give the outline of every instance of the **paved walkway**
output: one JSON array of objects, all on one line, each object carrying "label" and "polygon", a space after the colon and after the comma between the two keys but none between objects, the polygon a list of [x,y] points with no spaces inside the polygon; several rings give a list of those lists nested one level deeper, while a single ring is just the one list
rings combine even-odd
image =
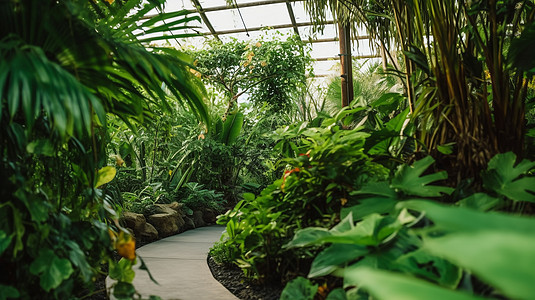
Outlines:
[{"label": "paved walkway", "polygon": [[210,247],[218,241],[224,229],[222,226],[208,226],[189,231],[151,243],[137,249],[137,254],[142,257],[152,275],[159,284],[152,283],[146,271],[136,269],[136,275],[133,283],[137,291],[146,299],[151,295],[158,295],[164,300],[236,300],[237,298],[218,282],[213,277],[207,264],[207,255]]}]

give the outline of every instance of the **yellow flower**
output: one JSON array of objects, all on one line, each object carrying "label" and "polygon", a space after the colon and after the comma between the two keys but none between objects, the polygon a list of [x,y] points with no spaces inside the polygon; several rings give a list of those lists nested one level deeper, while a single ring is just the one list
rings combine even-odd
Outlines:
[{"label": "yellow flower", "polygon": [[110,5],[114,3],[115,0],[103,0],[109,3]]},{"label": "yellow flower", "polygon": [[126,234],[122,231],[121,231],[118,236],[115,242],[115,248],[120,256],[130,260],[134,260],[136,258],[135,249],[135,241],[131,235],[130,234]]},{"label": "yellow flower", "polygon": [[268,64],[267,63],[266,61],[261,61],[261,63],[260,63],[262,67],[264,67]]},{"label": "yellow flower", "polygon": [[259,42],[258,42],[254,45],[257,47],[261,47],[261,43]]}]

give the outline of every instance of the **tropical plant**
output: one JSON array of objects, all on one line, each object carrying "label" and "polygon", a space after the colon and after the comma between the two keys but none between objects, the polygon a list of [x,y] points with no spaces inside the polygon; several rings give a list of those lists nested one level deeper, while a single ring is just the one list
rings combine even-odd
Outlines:
[{"label": "tropical plant", "polygon": [[187,213],[192,214],[196,210],[211,209],[216,212],[219,212],[223,210],[224,199],[223,198],[223,194],[210,190],[205,189],[203,185],[195,182],[190,182],[185,184],[183,188],[179,190],[176,198],[182,203],[186,206]]},{"label": "tropical plant", "polygon": [[415,133],[420,143],[415,144],[416,148],[441,158],[442,163],[449,165],[450,173],[457,173],[455,181],[460,182],[462,178],[479,176],[479,171],[484,169],[491,157],[498,153],[513,151],[519,156],[523,156],[525,127],[525,106],[528,84],[533,77],[533,61],[529,58],[528,49],[533,28],[535,5],[529,1],[412,1],[364,1],[306,0],[308,10],[315,20],[323,20],[326,10],[331,9],[343,24],[356,28],[362,25],[388,54],[400,50],[403,56],[403,64],[398,64],[394,54],[390,59],[403,80],[410,111],[410,117],[418,129]]},{"label": "tropical plant", "polygon": [[[182,53],[166,48],[146,48],[149,43],[163,38],[157,35],[191,19],[183,12],[160,14],[148,20],[140,20],[149,10],[161,9],[162,1],[69,1],[0,1],[0,156],[0,174],[4,180],[0,195],[0,268],[7,271],[0,275],[0,296],[14,298],[60,299],[81,297],[94,289],[93,279],[103,274],[101,262],[109,262],[118,282],[115,286],[116,297],[133,296],[134,290],[129,273],[136,260],[133,240],[119,225],[105,185],[115,177],[116,169],[107,165],[106,144],[107,112],[132,125],[131,120],[143,121],[152,119],[151,105],[167,108],[167,94],[161,89],[164,82],[172,95],[191,107],[200,117],[208,119],[202,96],[204,91],[189,70],[188,62]],[[117,264],[114,259],[114,250],[126,259]],[[157,36],[144,36],[149,31]]]},{"label": "tropical plant", "polygon": [[[514,166],[515,157],[512,152],[495,156],[482,176],[484,180],[494,182],[486,188],[507,197],[500,199],[495,198],[492,194],[476,193],[458,201],[459,207],[448,207],[431,202],[428,198],[452,194],[453,188],[431,185],[432,182],[445,179],[445,172],[421,175],[433,163],[430,157],[415,162],[413,166],[402,165],[387,185],[383,182],[371,183],[354,193],[363,196],[357,204],[341,213],[346,218],[332,229],[313,227],[300,230],[286,247],[329,245],[317,255],[312,263],[308,277],[320,279],[324,276],[331,274],[344,278],[343,290],[335,286],[328,287],[341,299],[367,298],[366,289],[373,298],[390,299],[402,296],[411,299],[426,299],[432,296],[441,299],[483,299],[478,296],[502,295],[520,299],[528,299],[533,287],[528,283],[534,272],[523,263],[531,264],[526,244],[531,242],[533,235],[530,228],[535,220],[531,218],[484,212],[490,208],[503,207],[503,202],[517,201],[530,202],[535,201],[534,195],[527,192],[532,189],[533,177],[523,177],[535,164],[526,161]],[[314,284],[302,279],[299,284],[287,285],[287,293],[294,293]],[[504,186],[509,186],[507,196],[500,192]],[[514,179],[518,180],[514,186],[507,184]],[[384,289],[384,282],[388,283],[389,289]]]},{"label": "tropical plant", "polygon": [[289,36],[284,40],[276,38],[269,39],[261,38],[253,42],[239,41],[234,39],[224,43],[217,40],[208,40],[202,50],[190,52],[199,71],[198,75],[225,95],[227,108],[223,116],[223,121],[228,114],[237,111],[238,98],[244,94],[248,94],[248,100],[260,107],[267,102],[275,111],[287,108],[289,103],[299,94],[305,84],[307,70],[310,58],[305,46],[296,36]]},{"label": "tropical plant", "polygon": [[223,261],[232,261],[240,266],[248,276],[265,281],[286,281],[291,274],[302,272],[307,265],[307,254],[281,249],[281,246],[291,238],[295,230],[316,225],[331,226],[339,222],[339,211],[349,200],[351,192],[369,181],[386,176],[387,172],[385,168],[371,161],[363,151],[366,134],[358,130],[342,130],[332,122],[325,127],[309,128],[304,131],[303,146],[304,153],[294,158],[285,159],[288,166],[283,176],[265,189],[256,197],[252,194],[243,194],[244,199],[237,204],[235,208],[219,218],[218,223],[226,226],[226,233],[216,248],[218,253],[228,255]]}]

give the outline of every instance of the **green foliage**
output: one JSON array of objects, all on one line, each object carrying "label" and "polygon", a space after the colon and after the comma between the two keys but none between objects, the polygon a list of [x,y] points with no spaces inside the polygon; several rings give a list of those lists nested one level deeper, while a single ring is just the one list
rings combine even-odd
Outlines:
[{"label": "green foliage", "polygon": [[286,286],[281,295],[280,299],[288,300],[292,299],[313,300],[318,288],[318,284],[313,284],[305,278],[301,277],[297,277],[297,278],[289,282]]},{"label": "green foliage", "polygon": [[43,289],[48,292],[52,289],[58,287],[64,279],[68,279],[73,272],[72,266],[69,260],[57,257],[50,249],[44,249],[39,252],[39,256],[33,261],[30,267],[30,271],[31,273],[40,277],[40,284]]},{"label": "green foliage", "polygon": [[489,161],[488,167],[487,171],[482,174],[484,187],[488,189],[508,198],[515,201],[524,201],[535,202],[535,178],[531,177],[520,177],[535,167],[535,162],[530,162],[526,160],[522,160],[520,163],[516,164],[517,157],[514,153],[510,152],[498,155]]},{"label": "green foliage", "polygon": [[[316,255],[308,274],[309,279],[330,275],[343,276],[347,299],[353,299],[353,292],[358,291],[363,298],[362,290],[379,299],[403,298],[410,299],[427,299],[431,297],[439,299],[476,299],[496,293],[516,299],[529,299],[534,292],[531,280],[535,275],[530,247],[535,242],[532,229],[535,224],[533,218],[485,212],[499,203],[497,199],[480,192],[459,201],[462,207],[440,205],[429,200],[409,200],[418,197],[437,197],[443,193],[450,194],[452,189],[435,189],[428,184],[445,177],[438,172],[420,176],[432,163],[432,159],[425,158],[409,166],[403,164],[393,176],[390,185],[382,181],[366,185],[356,194],[364,196],[359,204],[347,210],[347,217],[331,229],[320,227],[309,227],[297,231],[293,239],[285,247],[291,249],[295,248],[323,246],[323,250]],[[500,182],[506,182],[508,178],[524,175],[534,166],[526,160],[513,169],[515,158],[512,153],[498,154],[482,174],[483,178],[489,177]],[[510,185],[510,194],[515,196],[519,192],[525,192],[525,185]],[[476,285],[468,274],[472,274],[489,286]],[[355,225],[353,214],[360,214]],[[492,191],[499,190],[500,186],[493,186]],[[388,203],[376,205],[378,201]],[[511,197],[505,201],[515,201]],[[520,177],[528,180],[532,177]]]},{"label": "green foliage", "polygon": [[295,230],[309,226],[320,225],[328,227],[336,223],[342,206],[346,204],[352,190],[373,179],[383,179],[387,173],[382,166],[372,162],[370,158],[364,154],[363,150],[366,134],[357,130],[343,130],[331,123],[325,127],[314,127],[303,130],[302,149],[305,153],[294,158],[284,159],[288,166],[283,177],[266,188],[256,197],[251,194],[243,194],[244,199],[235,208],[219,218],[218,223],[226,225],[227,232],[218,248],[226,247],[229,251],[219,251],[230,255],[223,260],[236,262],[248,275],[264,280],[281,280],[273,275],[290,273],[307,259],[304,253],[281,249],[282,245],[290,240]]},{"label": "green foliage", "polygon": [[305,84],[306,74],[310,58],[304,45],[296,36],[291,36],[285,39],[281,38],[266,39],[262,38],[253,42],[233,40],[225,43],[215,40],[208,40],[202,50],[190,51],[198,70],[206,82],[225,94],[227,106],[225,115],[234,111],[239,97],[244,94],[248,94],[248,99],[258,107],[262,107],[267,102],[274,111],[287,108],[289,103],[298,96]]},{"label": "green foliage", "polygon": [[[160,14],[147,20],[142,19],[151,9],[161,10],[163,1],[116,1],[111,4],[100,1],[49,1],[0,1],[0,176],[3,180],[0,194],[0,269],[5,270],[0,276],[1,297],[19,297],[23,299],[67,299],[83,297],[94,290],[94,280],[104,274],[103,264],[113,262],[115,248],[122,255],[134,256],[133,240],[126,240],[123,229],[118,227],[110,188],[117,170],[107,164],[106,146],[109,140],[107,117],[120,119],[133,129],[132,121],[154,120],[154,107],[168,108],[170,95],[200,117],[209,121],[203,99],[204,89],[190,71],[190,60],[178,51],[155,46],[147,47],[148,43],[159,39],[169,28],[197,18],[186,17],[186,12]],[[118,247],[127,243],[132,253],[122,253]],[[116,238],[116,232],[122,232],[121,239]],[[130,265],[120,272],[131,271]],[[155,36],[145,36],[147,30]],[[168,93],[161,88],[164,84]]]},{"label": "green foliage", "polygon": [[476,178],[494,155],[511,151],[521,157],[524,153],[526,114],[525,106],[529,99],[529,82],[533,80],[534,61],[530,51],[533,46],[535,7],[531,1],[476,1],[456,0],[447,2],[438,0],[428,1],[413,0],[371,1],[357,0],[341,5],[336,0],[306,0],[306,8],[314,22],[324,21],[328,10],[356,33],[364,28],[384,55],[384,62],[391,63],[390,73],[395,74],[401,79],[415,129],[414,136],[419,142],[414,144],[416,150],[425,152],[437,158],[444,158],[442,162],[449,174],[457,173],[455,180],[461,180],[470,177]]},{"label": "green foliage", "polygon": [[218,212],[222,211],[224,202],[222,193],[218,193],[212,190],[205,189],[203,185],[195,182],[188,182],[183,188],[179,190],[176,197],[178,201],[185,204],[191,211],[204,209],[208,208]]},{"label": "green foliage", "polygon": [[243,124],[244,120],[244,116],[242,112],[237,112],[227,116],[227,119],[223,123],[221,132],[216,132],[217,137],[220,142],[226,145],[230,145],[235,142],[237,138],[240,134]]},{"label": "green foliage", "polygon": [[[485,298],[474,296],[467,293],[458,292],[431,284],[427,281],[391,272],[378,270],[367,267],[363,267],[352,270],[347,270],[347,277],[358,284],[362,288],[368,290],[373,297],[377,299],[409,299],[413,300],[420,299],[435,299],[446,300],[451,299],[470,300],[485,299]],[[388,285],[388,289],[383,288]]]}]

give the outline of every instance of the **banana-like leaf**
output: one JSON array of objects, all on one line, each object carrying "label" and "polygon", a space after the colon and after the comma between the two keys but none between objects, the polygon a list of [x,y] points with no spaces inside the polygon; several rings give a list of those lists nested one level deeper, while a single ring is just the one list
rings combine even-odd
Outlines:
[{"label": "banana-like leaf", "polygon": [[313,261],[308,277],[316,277],[328,275],[338,268],[342,267],[347,264],[361,257],[369,252],[369,249],[365,246],[349,244],[333,244],[318,254]]},{"label": "banana-like leaf", "polygon": [[398,219],[388,216],[382,216],[378,214],[372,214],[366,217],[355,226],[351,225],[345,225],[353,222],[352,214],[349,214],[342,222],[330,230],[318,227],[310,227],[297,231],[293,239],[284,247],[301,247],[315,244],[320,245],[326,243],[353,244],[367,246],[377,246],[382,243],[385,239],[399,231],[402,227],[402,222]]},{"label": "banana-like leaf", "polygon": [[436,228],[448,232],[474,232],[491,230],[500,231],[505,230],[527,234],[532,234],[535,227],[535,219],[531,218],[495,213],[486,213],[462,207],[451,207],[429,201],[417,200],[401,202],[398,206],[410,209],[424,212],[426,216],[433,221]]},{"label": "banana-like leaf", "polygon": [[238,112],[233,114],[228,115],[227,118],[223,124],[223,129],[220,137],[220,141],[225,144],[229,145],[235,142],[241,131],[244,120],[244,116],[242,112]]},{"label": "banana-like leaf", "polygon": [[426,201],[409,201],[401,206],[425,212],[426,216],[434,222],[435,228],[447,233],[437,238],[425,236],[423,249],[435,255],[445,258],[461,267],[468,269],[482,280],[495,287],[505,295],[514,299],[531,299],[535,292],[533,281],[535,277],[535,258],[533,251],[535,244],[535,218],[508,215],[501,213],[487,213],[459,207],[449,207]]},{"label": "banana-like leaf", "polygon": [[423,249],[431,253],[445,258],[469,270],[475,274],[482,280],[490,284],[512,299],[531,299],[535,293],[535,285],[533,284],[535,276],[535,256],[533,252],[535,245],[535,235],[508,231],[482,231],[477,233],[472,232],[451,234],[440,238],[425,238]]},{"label": "banana-like leaf", "polygon": [[367,267],[361,267],[353,269],[347,269],[344,276],[357,283],[359,287],[364,289],[370,293],[374,298],[381,300],[389,300],[393,299],[400,300],[449,300],[453,299],[458,300],[479,300],[484,298],[479,297],[437,286],[427,281],[402,274],[379,270],[375,270]]}]

